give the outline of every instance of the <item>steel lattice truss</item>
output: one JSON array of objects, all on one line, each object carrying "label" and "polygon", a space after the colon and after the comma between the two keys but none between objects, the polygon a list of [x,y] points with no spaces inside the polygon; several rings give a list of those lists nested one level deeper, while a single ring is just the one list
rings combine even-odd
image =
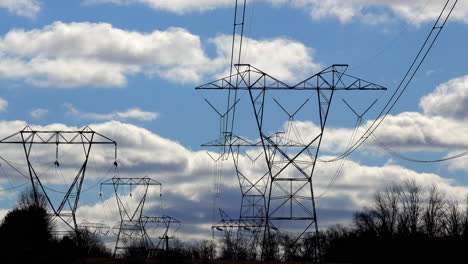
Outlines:
[{"label": "steel lattice truss", "polygon": [[[120,215],[120,223],[117,229],[117,237],[114,252],[115,257],[119,252],[135,245],[131,245],[128,243],[135,243],[146,248],[150,248],[154,247],[152,241],[146,231],[145,226],[141,220],[149,186],[159,186],[161,191],[161,183],[148,177],[138,178],[126,178],[114,177],[102,183],[101,184],[101,195],[102,193],[102,187],[107,185],[113,187]],[[132,210],[125,205],[119,192],[119,188],[124,186],[143,186],[143,192],[137,206]]]},{"label": "steel lattice truss", "polygon": [[172,232],[175,233],[179,229],[181,225],[180,221],[174,218],[169,216],[164,215],[162,216],[142,216],[141,221],[146,230],[151,229],[160,229],[160,233],[159,240],[157,244],[152,246],[152,253],[161,250],[169,250],[169,239],[173,239],[175,237],[169,234],[171,231],[171,226],[177,225]]},{"label": "steel lattice truss", "polygon": [[[226,237],[232,239],[232,231],[236,232],[235,245],[239,247],[236,251],[246,250],[251,257],[256,255],[260,240],[260,233],[262,232],[265,222],[265,196],[269,178],[267,173],[262,173],[255,178],[255,171],[250,170],[241,164],[240,159],[241,154],[244,154],[249,159],[250,167],[254,168],[256,161],[264,154],[260,151],[251,157],[247,152],[240,152],[244,149],[259,149],[261,142],[251,143],[246,140],[236,136],[227,138],[230,142],[226,149],[230,152],[224,154],[231,157],[234,163],[242,197],[241,202],[239,218],[235,220],[231,219],[225,212],[220,209],[221,222],[211,228],[214,232],[216,230],[224,232]],[[208,147],[219,147],[221,139],[204,145]]]},{"label": "steel lattice truss", "polygon": [[[120,215],[120,224],[113,228],[117,236],[114,252],[115,257],[119,252],[135,245],[135,241],[138,246],[142,246],[148,255],[154,254],[159,251],[168,249],[168,241],[174,237],[169,235],[172,226],[176,226],[175,232],[180,226],[180,221],[170,216],[144,216],[143,211],[149,186],[160,186],[160,195],[162,195],[161,191],[162,187],[161,183],[148,177],[138,178],[126,178],[114,177],[102,183],[100,187],[107,185],[113,186],[116,199]],[[119,193],[119,187],[123,186],[143,186],[143,192],[137,206],[132,210],[125,205]],[[154,231],[158,230],[161,234],[157,243],[154,243],[150,233],[148,235],[148,230]]]},{"label": "steel lattice truss", "polygon": [[98,223],[88,222],[86,221],[79,224],[78,225],[78,229],[83,230],[85,230],[93,234],[97,235],[101,235],[106,236],[109,234],[110,228],[109,226],[103,223]]},{"label": "steel lattice truss", "polygon": [[[225,154],[229,152],[233,153],[241,147],[261,147],[267,169],[268,185],[265,196],[265,212],[263,250],[263,257],[267,257],[269,241],[275,234],[283,231],[277,226],[294,226],[296,230],[295,243],[311,230],[318,234],[318,228],[312,180],[322,139],[325,129],[330,108],[335,91],[376,90],[387,90],[382,86],[345,74],[348,65],[336,64],[331,66],[295,85],[289,85],[270,75],[248,64],[235,64],[237,73],[210,83],[197,87],[198,90],[228,90],[227,110],[223,116],[224,121],[220,133],[223,137],[205,146],[221,146]],[[288,116],[288,124],[294,125],[294,118],[297,113],[309,108],[303,107],[308,103],[311,96],[316,97],[317,108],[314,112],[318,115],[319,123],[319,131],[306,141],[283,132],[269,134],[264,122],[266,117],[265,110],[268,96],[280,91],[287,92],[301,92],[306,95],[304,100],[300,102],[295,111],[287,111],[280,102],[272,97],[274,101]],[[236,110],[239,106],[240,97],[238,93],[243,91],[247,92],[249,101],[252,109],[256,128],[260,141],[250,145],[234,134],[235,128]],[[242,172],[238,170],[237,158],[233,158],[238,174],[239,181],[248,180]],[[221,226],[232,221],[222,221]],[[236,220],[235,223],[244,224]],[[211,103],[207,101],[213,109]]]},{"label": "steel lattice truss", "polygon": [[[34,130],[31,127],[27,126],[20,131],[1,140],[0,141],[1,144],[15,144],[22,145],[26,159],[28,168],[29,176],[32,186],[36,203],[38,203],[38,194],[39,190],[44,194],[53,212],[53,216],[60,219],[73,230],[77,230],[77,223],[75,214],[78,207],[79,200],[91,150],[93,145],[114,145],[114,152],[115,154],[114,165],[117,166],[116,160],[117,156],[117,143],[113,140],[97,132],[93,131],[89,126],[79,131],[56,131]],[[74,178],[63,198],[58,206],[51,200],[47,189],[42,182],[31,160],[31,157],[34,145],[56,145],[55,160],[54,165],[59,168],[59,145],[81,145],[83,150],[84,160],[78,172]]]}]

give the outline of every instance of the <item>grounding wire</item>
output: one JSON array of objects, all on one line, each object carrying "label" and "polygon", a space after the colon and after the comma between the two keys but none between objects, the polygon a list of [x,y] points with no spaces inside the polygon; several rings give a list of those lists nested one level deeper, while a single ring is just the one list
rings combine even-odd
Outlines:
[{"label": "grounding wire", "polygon": [[[398,158],[408,161],[418,163],[436,163],[441,162],[448,161],[466,156],[468,155],[468,151],[465,151],[455,155],[444,158],[439,159],[427,160],[417,159],[406,156],[397,152],[384,143],[377,137],[373,134],[371,135],[373,139],[382,149]],[[364,123],[363,126],[365,126]]]},{"label": "grounding wire", "polygon": [[[368,57],[356,66],[348,68],[350,69],[348,70],[355,70],[361,68],[364,64],[369,62],[373,60],[377,57],[384,53],[388,48],[392,47],[395,42],[401,37],[403,32],[403,28],[398,31],[396,38],[395,36],[392,40],[391,40],[381,49],[373,55]],[[418,17],[419,18],[424,11],[427,7],[433,0],[428,0],[424,6],[423,7],[418,13],[408,24],[409,25],[414,24],[414,23]],[[407,27],[408,26],[404,27],[407,28]]]},{"label": "grounding wire", "polygon": [[[446,10],[448,5],[451,0],[447,0],[445,5],[429,34],[425,40],[417,55],[413,61],[410,67],[397,87],[397,88],[382,110],[360,139],[356,141],[356,143],[343,153],[337,157],[326,162],[333,162],[342,159],[347,156],[348,156],[358,149],[371,135],[381,124],[386,117],[396,104],[408,87],[438,38],[456,5],[459,0],[456,0],[452,7],[450,8],[446,17],[444,18],[441,26],[437,26],[441,20],[442,16]],[[431,41],[431,38],[436,30],[438,31]],[[417,65],[414,70],[413,69],[415,65]],[[423,54],[421,59],[421,54]]]},{"label": "grounding wire", "polygon": [[0,155],[0,159],[1,159],[9,166],[14,170],[20,174],[22,176],[27,179],[29,179],[29,177],[27,176],[22,172],[14,166],[7,160],[1,156]]},{"label": "grounding wire", "polygon": [[8,191],[13,190],[15,190],[29,183],[29,182],[24,183],[19,185],[16,185],[16,186],[12,184],[10,180],[10,176],[6,173],[4,168],[0,164],[0,167],[3,173],[8,181],[8,182],[11,187],[9,188],[1,189],[0,192]]},{"label": "grounding wire", "polygon": [[[314,200],[317,200],[322,198],[330,191],[332,187],[335,183],[337,179],[341,174],[346,160],[346,157],[342,159],[341,160],[340,164],[332,179],[327,185],[324,191],[314,198]],[[359,117],[356,121],[355,127],[353,131],[349,142],[347,148],[352,144],[357,134],[357,131],[362,120],[362,119],[363,118]]]}]

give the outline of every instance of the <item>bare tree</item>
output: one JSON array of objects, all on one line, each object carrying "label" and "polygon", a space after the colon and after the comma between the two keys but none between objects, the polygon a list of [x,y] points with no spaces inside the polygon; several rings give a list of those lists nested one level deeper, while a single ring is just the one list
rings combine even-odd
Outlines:
[{"label": "bare tree", "polygon": [[399,207],[400,187],[396,185],[393,185],[385,189],[385,191],[377,193],[374,198],[374,208],[372,208],[370,212],[376,220],[377,230],[380,236],[387,237],[393,236],[396,230],[397,223],[399,212]]},{"label": "bare tree", "polygon": [[466,196],[466,200],[465,209],[463,215],[461,231],[464,238],[468,238],[468,195]]},{"label": "bare tree", "polygon": [[448,201],[447,204],[447,211],[445,215],[445,226],[448,237],[457,238],[461,235],[462,225],[462,215],[459,209],[459,206],[457,201]]},{"label": "bare tree", "polygon": [[221,252],[220,257],[223,259],[227,259],[231,260],[235,259],[236,255],[236,242],[233,236],[232,230],[227,231],[229,232],[224,232],[224,236],[222,241]]},{"label": "bare tree", "polygon": [[300,243],[296,243],[296,239],[292,238],[289,234],[285,234],[281,236],[281,244],[283,248],[284,252],[284,259],[287,261],[291,260],[295,260],[300,254],[300,251],[301,247]]},{"label": "bare tree", "polygon": [[400,192],[400,198],[401,210],[399,216],[398,230],[399,234],[404,235],[408,235],[413,236],[417,234],[420,224],[421,218],[421,214],[423,209],[422,202],[423,204],[422,189],[414,180],[406,180]]},{"label": "bare tree", "polygon": [[425,233],[430,237],[435,237],[441,234],[443,227],[444,212],[445,200],[445,195],[439,191],[439,190],[434,184],[429,190],[426,207],[423,214],[423,225]]},{"label": "bare tree", "polygon": [[216,245],[213,241],[209,240],[203,240],[196,243],[195,248],[197,252],[198,258],[202,260],[213,260],[216,256]]},{"label": "bare tree", "polygon": [[[36,192],[36,195],[32,188],[29,188],[24,191],[20,193],[18,201],[18,208],[21,209],[26,209],[32,206],[36,206],[42,208],[47,209],[47,206],[48,202],[46,197],[43,193],[39,192]],[[38,204],[36,204],[35,197],[37,194],[37,200]]]},{"label": "bare tree", "polygon": [[360,212],[357,212],[354,214],[353,221],[357,231],[362,234],[377,234],[377,224],[375,220],[373,215],[368,208],[364,208],[364,210]]}]

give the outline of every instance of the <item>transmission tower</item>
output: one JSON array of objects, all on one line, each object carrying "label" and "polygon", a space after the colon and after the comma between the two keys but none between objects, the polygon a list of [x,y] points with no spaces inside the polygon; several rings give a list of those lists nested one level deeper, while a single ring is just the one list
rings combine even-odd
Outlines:
[{"label": "transmission tower", "polygon": [[[333,65],[295,85],[291,86],[248,64],[239,64],[235,66],[238,73],[198,87],[199,90],[228,91],[228,96],[246,90],[253,113],[255,125],[263,152],[265,163],[268,168],[269,183],[267,188],[266,203],[265,228],[263,244],[263,257],[268,257],[267,246],[277,230],[284,235],[289,232],[281,231],[277,226],[287,227],[295,232],[294,243],[298,242],[305,234],[313,230],[316,235],[318,234],[318,227],[312,180],[319,151],[326,125],[333,96],[335,91],[376,90],[387,90],[381,86],[346,74],[347,65],[341,64]],[[280,133],[269,134],[265,122],[266,117],[265,112],[270,97],[274,99],[274,93],[284,91],[290,93],[299,93],[305,97],[299,104],[294,114],[288,114],[287,121],[292,122],[295,114],[306,109],[311,110],[318,115],[319,123],[319,131],[305,142],[297,138]],[[311,96],[316,98],[317,109],[303,107]],[[272,104],[278,105],[284,112],[289,113],[275,98]],[[230,147],[230,142],[226,139],[225,146]],[[236,83],[231,80],[238,80]]]},{"label": "transmission tower", "polygon": [[[78,205],[82,187],[91,151],[93,145],[114,145],[114,166],[117,166],[117,143],[113,140],[97,132],[93,131],[89,126],[79,131],[45,131],[33,130],[31,127],[27,126],[20,131],[1,140],[0,144],[10,144],[21,145],[25,155],[30,179],[34,195],[35,203],[39,205],[38,194],[40,191],[45,196],[54,216],[60,219],[73,230],[77,230],[76,212]],[[49,194],[52,189],[47,187],[41,180],[40,174],[37,172],[33,163],[33,147],[38,145],[55,145],[55,159],[54,166],[59,167],[59,147],[62,145],[72,145],[81,146],[84,157],[79,170],[73,179],[59,204],[54,203]]]},{"label": "transmission tower", "polygon": [[180,221],[174,218],[169,216],[164,215],[162,216],[142,216],[141,221],[146,230],[154,230],[159,229],[159,241],[152,249],[150,253],[154,255],[159,251],[169,251],[169,240],[174,239],[174,235],[170,234],[171,230],[171,226],[176,225],[176,228],[172,231],[173,233],[177,232],[181,225]]},{"label": "transmission tower", "polygon": [[86,222],[83,222],[78,225],[78,229],[83,230],[85,230],[93,234],[98,235],[106,236],[109,234],[110,228],[109,226],[103,223],[98,223],[90,222],[84,221]]},{"label": "transmission tower", "polygon": [[[143,211],[148,192],[149,186],[159,186],[160,190],[160,196],[162,196],[162,184],[148,177],[138,178],[124,178],[114,177],[102,183],[101,184],[101,196],[102,194],[102,186],[109,185],[113,187],[120,215],[120,225],[114,228],[117,232],[117,237],[114,252],[114,258],[119,252],[132,247],[138,246],[142,248],[147,256],[148,256],[159,250],[164,250],[168,248],[168,240],[172,238],[168,234],[171,225],[175,224],[180,225],[178,220],[169,216],[144,216]],[[121,189],[125,186],[141,186],[142,193],[136,198],[138,203],[136,207],[132,208],[123,201],[125,194],[121,194]],[[151,237],[147,232],[149,228],[154,229],[162,227],[163,232],[159,238],[159,242],[155,245]]]},{"label": "transmission tower", "polygon": [[[253,143],[240,137],[233,135],[229,135],[229,137],[216,140],[202,145],[205,147],[220,147],[226,150],[225,157],[231,157],[234,164],[242,197],[240,209],[239,218],[235,220],[231,219],[224,211],[220,209],[221,222],[211,227],[214,230],[223,231],[229,239],[233,238],[232,233],[234,228],[237,234],[236,239],[236,245],[243,244],[244,249],[237,247],[236,252],[247,249],[250,256],[255,256],[259,242],[259,234],[263,229],[265,221],[265,197],[268,180],[268,173],[258,173],[255,169],[255,163],[262,156],[262,152],[255,153],[261,146],[260,142]],[[244,156],[248,158],[247,162],[239,160]],[[254,151],[249,155],[247,151],[242,150],[249,149]]]}]

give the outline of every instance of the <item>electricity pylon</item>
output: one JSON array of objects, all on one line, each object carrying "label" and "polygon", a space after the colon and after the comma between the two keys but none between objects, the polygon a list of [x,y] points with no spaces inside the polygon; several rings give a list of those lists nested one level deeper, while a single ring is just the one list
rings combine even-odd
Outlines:
[{"label": "electricity pylon", "polygon": [[[54,216],[60,219],[73,230],[77,230],[76,212],[78,205],[82,187],[91,151],[93,145],[114,145],[114,166],[117,166],[117,143],[113,140],[87,127],[79,131],[49,131],[33,130],[31,127],[27,126],[20,131],[1,140],[0,143],[21,145],[26,158],[29,176],[34,194],[35,203],[39,205],[38,196],[39,191],[45,196]],[[42,184],[41,176],[36,170],[32,160],[33,156],[33,147],[39,145],[55,145],[55,159],[54,166],[59,167],[59,146],[64,145],[78,145],[83,152],[84,158],[78,171],[59,204],[54,203],[48,193],[53,190]]]},{"label": "electricity pylon", "polygon": [[142,216],[141,221],[146,230],[150,229],[154,230],[159,229],[159,242],[151,249],[150,254],[154,254],[158,251],[169,251],[169,240],[174,239],[174,235],[170,234],[171,230],[171,226],[176,225],[178,226],[171,232],[173,233],[177,232],[181,225],[180,221],[172,217],[165,215],[161,216]]},{"label": "electricity pylon", "polygon": [[[234,220],[229,217],[223,210],[219,209],[221,220],[222,221],[212,226],[212,231],[216,230],[224,232],[226,237],[230,239],[234,239],[232,235],[233,231],[237,233],[235,246],[242,244],[242,247],[235,248],[235,252],[241,254],[246,254],[256,257],[260,239],[260,234],[263,230],[265,221],[265,197],[268,180],[268,173],[258,173],[255,169],[255,162],[262,156],[262,152],[257,153],[252,157],[243,149],[258,150],[261,146],[260,142],[253,143],[247,140],[234,135],[229,135],[228,137],[220,139],[201,145],[205,147],[216,147],[227,150],[223,155],[227,158],[231,157],[234,164],[242,197],[240,209],[239,218]],[[242,156],[248,157],[248,161],[241,161]]]},{"label": "electricity pylon", "polygon": [[106,236],[109,234],[110,228],[109,226],[103,223],[98,223],[90,222],[84,221],[86,222],[83,222],[78,225],[78,229],[83,230],[85,230],[93,234],[98,235]]},{"label": "electricity pylon", "polygon": [[[120,223],[117,232],[116,242],[113,255],[116,256],[118,251],[122,251],[136,245],[142,247],[146,252],[149,249],[154,247],[153,243],[146,231],[144,223],[141,220],[149,186],[159,186],[161,196],[161,183],[148,177],[138,178],[126,178],[114,177],[100,184],[101,191],[100,195],[102,195],[102,187],[106,185],[113,187],[120,215]],[[143,193],[140,195],[138,203],[135,208],[130,208],[128,204],[124,203],[122,195],[119,191],[123,191],[120,188],[124,186],[143,186]],[[136,243],[133,245],[129,244],[131,243]]]},{"label": "electricity pylon", "polygon": [[[318,226],[313,186],[313,176],[333,97],[335,91],[378,90],[386,90],[385,87],[345,74],[348,66],[343,64],[335,64],[304,80],[292,86],[248,64],[236,64],[236,74],[197,87],[198,90],[227,91],[229,99],[234,93],[236,105],[238,98],[237,94],[242,91],[247,92],[249,101],[253,112],[255,126],[263,152],[265,164],[268,168],[268,175],[269,179],[266,198],[266,205],[265,226],[262,253],[263,259],[267,259],[271,252],[270,245],[274,245],[273,239],[277,233],[284,236],[289,232],[294,233],[293,244],[297,244],[304,235],[312,230],[318,236]],[[315,97],[316,107],[312,113],[318,114],[319,126],[318,132],[306,139],[291,136],[284,133],[269,134],[269,129],[266,125],[266,118],[273,118],[265,114],[271,94],[280,92],[297,93],[304,95],[295,113],[291,114],[275,99],[273,104],[278,106],[289,115],[286,122],[293,123],[296,112],[314,109],[304,107],[308,102],[308,98]],[[234,134],[235,126],[232,125],[224,142],[226,146],[230,147],[230,139]],[[234,125],[235,111],[232,111],[230,124]],[[285,257],[293,252],[284,252]],[[275,114],[274,118],[279,119]]]}]

